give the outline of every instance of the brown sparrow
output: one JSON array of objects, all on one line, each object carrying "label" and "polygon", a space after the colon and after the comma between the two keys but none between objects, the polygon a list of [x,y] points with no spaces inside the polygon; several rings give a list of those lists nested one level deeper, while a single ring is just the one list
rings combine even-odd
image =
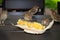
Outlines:
[{"label": "brown sparrow", "polygon": [[8,11],[4,10],[0,13],[0,24],[6,25],[4,23],[4,22],[7,18],[7,12]]},{"label": "brown sparrow", "polygon": [[34,6],[34,7],[24,13],[24,19],[27,20],[32,20],[32,16],[36,13],[38,12],[39,6]]},{"label": "brown sparrow", "polygon": [[51,18],[57,22],[60,22],[60,15],[58,15],[58,12],[54,10],[47,8],[45,8],[45,15],[47,15],[51,16]]}]

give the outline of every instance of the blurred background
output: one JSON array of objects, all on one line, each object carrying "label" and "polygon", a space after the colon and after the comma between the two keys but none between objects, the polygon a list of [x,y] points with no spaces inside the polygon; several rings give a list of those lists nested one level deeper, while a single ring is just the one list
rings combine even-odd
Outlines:
[{"label": "blurred background", "polygon": [[53,10],[57,11],[58,14],[60,14],[60,5],[59,7],[60,3],[60,0],[45,0],[45,7],[47,7]]},{"label": "blurred background", "polygon": [[[57,3],[60,2],[60,0],[45,0],[45,6],[53,9],[57,9]],[[5,0],[0,0],[0,6],[2,6],[2,2]]]},{"label": "blurred background", "polygon": [[2,5],[2,1],[4,0],[0,0],[0,7]]},{"label": "blurred background", "polygon": [[[56,10],[58,9],[59,10],[57,7],[59,7],[58,4],[60,4],[60,0],[45,0],[45,7],[47,7],[51,9]],[[0,9],[2,6],[2,4],[4,0],[0,0]]]}]

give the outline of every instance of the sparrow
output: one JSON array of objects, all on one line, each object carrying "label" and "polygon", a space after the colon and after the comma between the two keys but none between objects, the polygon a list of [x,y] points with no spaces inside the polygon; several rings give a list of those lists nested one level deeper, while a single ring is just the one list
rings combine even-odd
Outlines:
[{"label": "sparrow", "polygon": [[0,14],[0,25],[5,25],[5,23],[4,23],[7,18],[7,10],[2,10],[2,12]]},{"label": "sparrow", "polygon": [[29,10],[25,12],[24,12],[23,16],[24,14],[24,19],[27,20],[32,20],[32,16],[38,12],[39,8],[39,6],[35,6],[33,7]]},{"label": "sparrow", "polygon": [[56,10],[53,10],[49,8],[45,8],[44,14],[51,17],[54,21],[59,22],[60,22],[60,16]]}]

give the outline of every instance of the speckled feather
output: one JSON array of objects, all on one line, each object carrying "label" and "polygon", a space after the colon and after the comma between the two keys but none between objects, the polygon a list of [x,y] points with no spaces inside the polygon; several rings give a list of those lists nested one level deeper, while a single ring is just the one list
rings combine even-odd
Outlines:
[{"label": "speckled feather", "polygon": [[45,8],[45,10],[44,14],[47,15],[51,16],[51,18],[57,22],[60,22],[60,15],[54,10],[48,9],[50,8]]},{"label": "speckled feather", "polygon": [[1,13],[0,20],[6,20],[7,18],[7,11],[4,11]]},{"label": "speckled feather", "polygon": [[27,20],[32,20],[32,18],[33,14],[37,13],[39,8],[39,6],[34,6],[34,7],[24,13],[24,19]]}]

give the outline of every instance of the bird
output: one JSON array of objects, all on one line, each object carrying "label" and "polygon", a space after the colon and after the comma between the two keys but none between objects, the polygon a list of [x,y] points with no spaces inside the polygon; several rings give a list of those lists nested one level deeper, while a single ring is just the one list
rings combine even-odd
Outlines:
[{"label": "bird", "polygon": [[32,20],[32,16],[38,12],[39,8],[40,7],[36,5],[34,6],[29,10],[25,12],[24,11],[23,17],[24,15],[24,20]]},{"label": "bird", "polygon": [[7,10],[2,10],[2,12],[0,14],[0,26],[3,25],[1,26],[5,25],[5,21],[7,18]]},{"label": "bird", "polygon": [[60,22],[60,16],[56,10],[48,9],[50,8],[45,8],[45,12],[44,10],[45,15],[47,15],[48,17],[48,15],[56,22]]}]

